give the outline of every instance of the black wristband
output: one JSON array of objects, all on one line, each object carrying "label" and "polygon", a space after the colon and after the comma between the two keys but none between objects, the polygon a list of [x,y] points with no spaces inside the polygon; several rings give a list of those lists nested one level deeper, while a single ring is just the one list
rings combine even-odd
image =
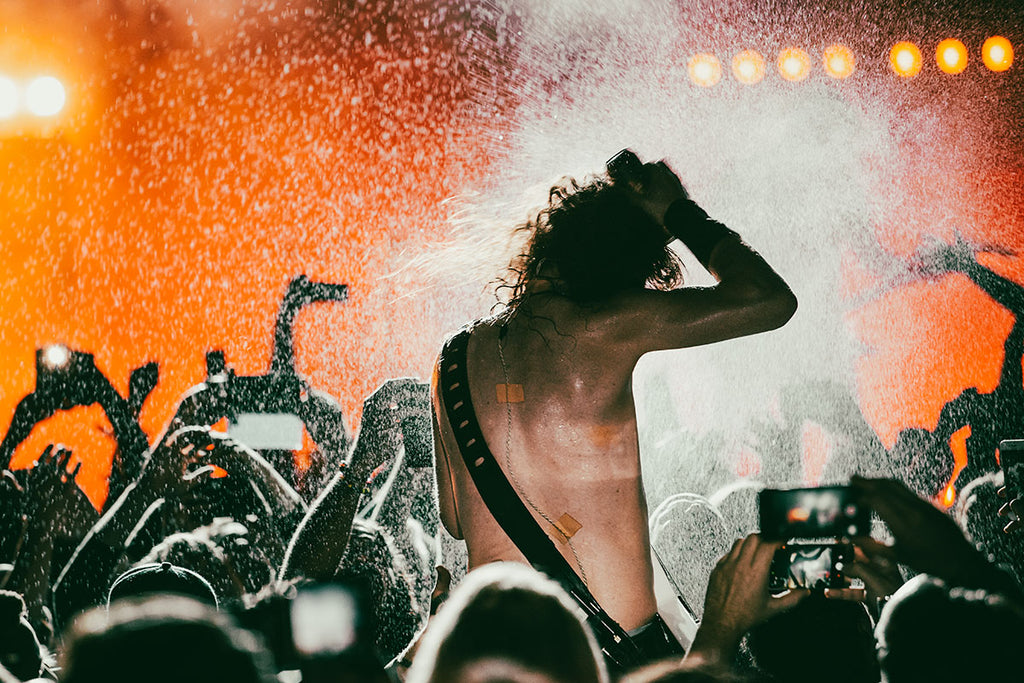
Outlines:
[{"label": "black wristband", "polygon": [[738,234],[722,224],[709,218],[707,213],[691,200],[681,199],[674,202],[665,213],[664,224],[670,233],[682,241],[702,264],[706,264],[715,246],[723,239],[732,236],[738,238]]}]

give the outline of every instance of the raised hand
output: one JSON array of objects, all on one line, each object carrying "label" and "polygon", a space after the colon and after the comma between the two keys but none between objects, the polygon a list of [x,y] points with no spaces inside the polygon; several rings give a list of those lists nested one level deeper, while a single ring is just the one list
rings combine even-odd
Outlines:
[{"label": "raised hand", "polygon": [[635,203],[642,208],[659,224],[663,224],[665,215],[669,207],[677,200],[689,200],[688,194],[678,177],[663,160],[656,163],[648,163],[643,165],[640,178],[626,185],[626,189]]},{"label": "raised hand", "polygon": [[423,412],[425,406],[429,406],[429,389],[427,384],[415,378],[400,378],[389,380],[382,384],[364,401],[362,418],[356,445],[349,465],[351,474],[367,474],[385,461],[403,445],[403,422],[413,420]]},{"label": "raised hand", "polygon": [[[1003,529],[1004,533],[1011,533],[1024,526],[1024,499],[1017,495],[1001,506],[998,511],[998,516],[1007,518],[1007,522]],[[1003,498],[1007,498],[1010,494],[1008,488],[1004,486],[998,490],[998,495]]]},{"label": "raised hand", "polygon": [[78,538],[84,535],[96,520],[98,516],[75,482],[76,477],[82,466],[80,460],[72,470],[68,470],[73,454],[71,450],[60,444],[49,444],[31,470],[27,472],[23,497],[26,520],[30,527],[45,533],[60,533]]},{"label": "raised hand", "polygon": [[[857,490],[861,500],[871,506],[892,532],[893,543],[889,551],[884,551],[887,559],[897,561],[917,571],[929,574],[956,586],[989,588],[1000,591],[1010,588],[1015,598],[1020,589],[1012,589],[1006,579],[968,540],[953,520],[930,503],[918,497],[900,482],[889,479],[870,479],[853,476],[850,484]],[[875,551],[880,556],[883,551],[879,548]]]},{"label": "raised hand", "polygon": [[216,435],[207,427],[191,426],[181,428],[168,435],[152,452],[144,465],[142,473],[136,485],[143,489],[153,498],[164,496],[175,496],[183,494],[199,476],[207,475],[215,469],[209,459],[210,454],[217,448]]},{"label": "raised hand", "polygon": [[735,541],[731,550],[719,560],[710,576],[704,609],[704,616],[695,638],[691,652],[705,659],[716,661],[728,661],[746,631],[775,613],[791,607],[811,593],[807,589],[793,590],[779,596],[772,596],[769,590],[769,573],[773,557],[782,543],[763,541],[757,533]]},{"label": "raised hand", "polygon": [[885,598],[895,593],[903,583],[903,577],[898,565],[895,553],[891,547],[869,537],[855,538],[854,553],[854,561],[847,566],[845,570],[848,576],[860,578],[864,583],[868,607],[877,618],[876,608],[880,599]]}]

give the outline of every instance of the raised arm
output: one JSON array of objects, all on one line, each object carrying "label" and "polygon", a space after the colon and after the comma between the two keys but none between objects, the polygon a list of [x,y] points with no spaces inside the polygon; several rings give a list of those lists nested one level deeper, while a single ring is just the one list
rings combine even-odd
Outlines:
[{"label": "raised arm", "polygon": [[[715,286],[706,288],[682,288],[666,292],[649,290],[627,292],[622,294],[614,312],[621,326],[623,340],[634,339],[637,355],[654,350],[689,347],[776,329],[786,323],[796,311],[798,301],[785,281],[760,255],[743,241],[738,234],[711,218],[689,197],[676,175],[664,162],[644,165],[644,182],[632,190],[633,200],[665,227],[667,240],[679,239],[718,281]],[[645,329],[645,335],[636,335],[636,329]]]},{"label": "raised arm", "polygon": [[352,524],[366,483],[373,470],[388,459],[400,446],[402,417],[397,399],[401,383],[414,380],[391,380],[380,387],[364,402],[363,415],[355,447],[346,467],[340,470],[313,503],[291,540],[280,573],[283,580],[301,576],[317,580],[328,580],[335,574],[347,546]]}]

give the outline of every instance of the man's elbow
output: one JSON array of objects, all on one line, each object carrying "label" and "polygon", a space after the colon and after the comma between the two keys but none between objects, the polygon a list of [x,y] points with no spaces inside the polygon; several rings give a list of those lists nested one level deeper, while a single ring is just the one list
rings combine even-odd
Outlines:
[{"label": "man's elbow", "polygon": [[786,324],[796,313],[798,306],[798,300],[792,291],[786,286],[773,290],[765,296],[762,306],[767,319],[768,329],[776,329]]}]

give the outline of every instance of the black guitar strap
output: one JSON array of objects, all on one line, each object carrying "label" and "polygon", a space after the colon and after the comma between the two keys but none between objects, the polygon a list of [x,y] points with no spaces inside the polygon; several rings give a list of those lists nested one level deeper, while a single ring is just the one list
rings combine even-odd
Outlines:
[{"label": "black guitar strap", "polygon": [[439,384],[446,411],[462,457],[482,498],[491,514],[519,549],[535,568],[558,581],[585,612],[589,624],[607,659],[625,669],[643,663],[644,656],[625,630],[606,613],[530,513],[502,471],[485,441],[471,402],[466,365],[466,352],[471,330],[465,327],[445,343],[439,362]]}]

